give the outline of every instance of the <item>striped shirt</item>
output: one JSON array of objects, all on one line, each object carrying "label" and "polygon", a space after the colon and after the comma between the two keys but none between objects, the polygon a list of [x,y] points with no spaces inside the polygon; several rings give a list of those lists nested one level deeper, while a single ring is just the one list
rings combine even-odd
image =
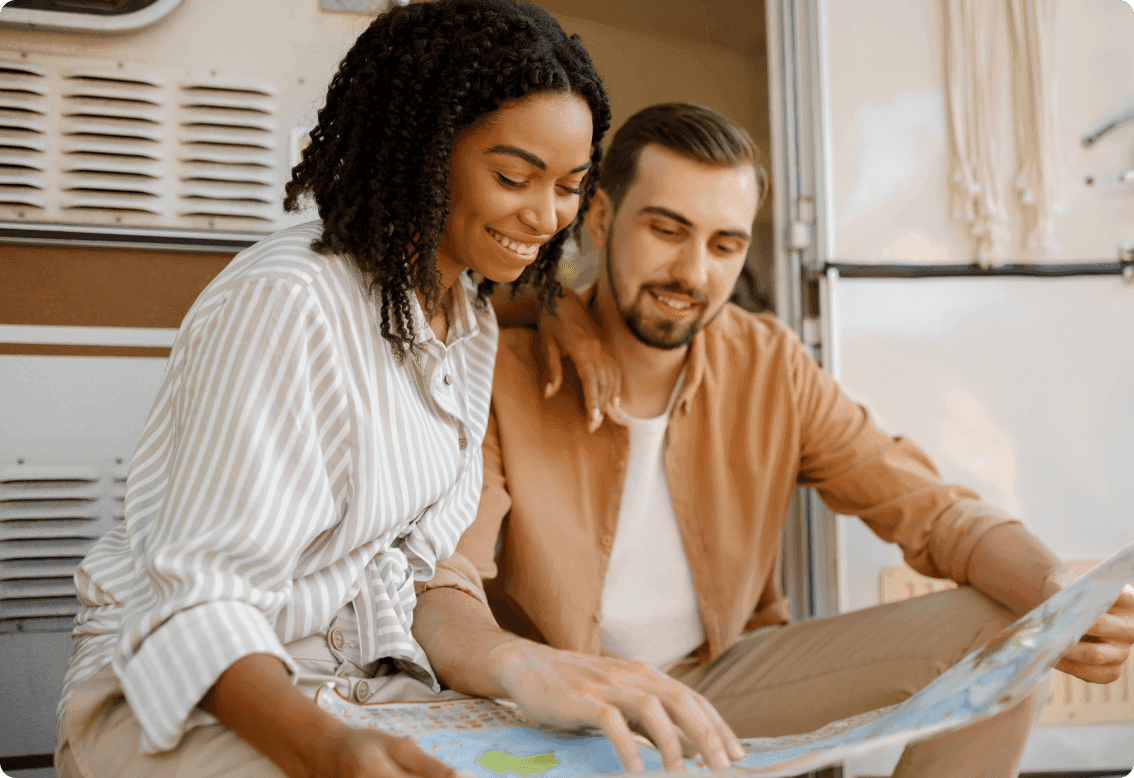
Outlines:
[{"label": "striped shirt", "polygon": [[381,311],[352,264],[340,258],[319,256],[309,249],[322,227],[315,221],[277,233],[236,256],[193,304],[176,338],[161,387],[132,460],[125,498],[125,522],[99,541],[75,572],[82,609],[76,618],[75,647],[58,711],[61,716],[72,687],[110,663],[143,730],[140,749],[147,754],[175,747],[186,730],[213,719],[195,706],[226,668],[244,655],[263,652],[279,657],[294,674],[298,669],[283,644],[325,630],[343,604],[352,603],[358,618],[362,657],[368,663],[385,656],[437,687],[427,659],[411,634],[414,582],[430,580],[437,562],[448,558],[476,513],[482,482],[481,444],[486,430],[498,330],[491,307],[474,305],[475,287],[466,272],[454,286],[447,343],[436,340],[414,296],[414,324],[423,348],[419,356],[398,361],[380,331]]}]

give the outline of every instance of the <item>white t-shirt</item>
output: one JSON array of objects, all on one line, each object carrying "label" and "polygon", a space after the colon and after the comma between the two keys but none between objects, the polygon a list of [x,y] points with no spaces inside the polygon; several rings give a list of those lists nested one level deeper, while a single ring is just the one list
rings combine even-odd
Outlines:
[{"label": "white t-shirt", "polygon": [[677,526],[664,465],[665,446],[669,412],[684,380],[680,377],[665,413],[652,419],[637,419],[621,413],[621,421],[629,427],[631,440],[629,458],[617,526],[603,588],[599,634],[604,653],[661,668],[689,653],[703,643],[705,636],[687,559]]}]

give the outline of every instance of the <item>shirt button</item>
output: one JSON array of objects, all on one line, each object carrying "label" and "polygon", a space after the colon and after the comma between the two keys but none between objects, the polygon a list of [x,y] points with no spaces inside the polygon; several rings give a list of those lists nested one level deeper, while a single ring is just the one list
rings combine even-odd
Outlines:
[{"label": "shirt button", "polygon": [[338,677],[343,678],[348,678],[349,676],[349,672],[345,670],[338,672]]},{"label": "shirt button", "polygon": [[364,680],[358,683],[355,689],[355,696],[357,701],[363,703],[369,699],[371,692],[369,684]]},{"label": "shirt button", "polygon": [[330,635],[332,646],[336,649],[341,650],[344,646],[345,642],[344,637],[341,631],[337,629],[333,629]]},{"label": "shirt button", "polygon": [[467,440],[463,437],[458,440],[459,449],[462,450],[466,449],[467,445]]},{"label": "shirt button", "polygon": [[450,385],[453,383],[453,379],[451,375],[452,374],[445,374],[443,380],[446,385]]}]

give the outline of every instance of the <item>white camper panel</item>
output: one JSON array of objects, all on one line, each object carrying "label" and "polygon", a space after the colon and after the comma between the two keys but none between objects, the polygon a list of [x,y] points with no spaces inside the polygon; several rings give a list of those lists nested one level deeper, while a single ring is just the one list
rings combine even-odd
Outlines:
[{"label": "white camper panel", "polygon": [[[1099,559],[1134,539],[1134,407],[1125,398],[1134,381],[1134,288],[1116,274],[1059,278],[928,278],[935,266],[968,263],[974,257],[963,225],[951,218],[945,88],[943,4],[937,0],[877,0],[849,3],[827,1],[828,154],[827,263],[912,265],[910,278],[847,278],[828,271],[826,304],[829,362],[846,390],[870,409],[884,430],[909,436],[928,452],[948,479],[965,484],[1017,515],[1066,560]],[[1055,223],[1059,250],[1043,254],[1024,249],[1011,179],[1011,127],[1006,109],[997,130],[1009,138],[1005,186],[1015,247],[1008,263],[1116,263],[1119,242],[1134,240],[1134,186],[1117,178],[1134,164],[1134,124],[1117,127],[1088,149],[1079,140],[1110,118],[1134,108],[1134,11],[1122,0],[1078,0],[1057,4],[1056,126],[1066,210]],[[1049,720],[1034,733],[1025,756],[1024,771],[1128,770],[1134,762],[1134,718],[1124,712],[1115,720],[1091,725]],[[899,552],[876,539],[857,519],[838,517],[838,582],[842,610],[877,604],[885,567],[902,564]],[[848,775],[887,775],[898,754],[849,763]]]}]

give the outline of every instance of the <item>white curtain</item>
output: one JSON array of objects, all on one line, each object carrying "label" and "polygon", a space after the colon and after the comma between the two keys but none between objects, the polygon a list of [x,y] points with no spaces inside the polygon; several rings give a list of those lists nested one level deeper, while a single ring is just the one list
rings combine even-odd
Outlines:
[{"label": "white curtain", "polygon": [[[1056,251],[1053,217],[1060,206],[1057,151],[1054,133],[1055,97],[1054,93],[1056,0],[943,0],[945,19],[945,77],[950,140],[953,216],[966,222],[975,261],[986,267],[1006,262],[1020,243],[1032,252]],[[1019,244],[1012,240],[1006,191],[1011,172],[1008,126],[1014,128],[1016,171],[1014,180],[1017,203],[1021,210],[1025,236]],[[1002,96],[1007,91],[1013,96],[1010,105],[1003,105]],[[1005,121],[1003,110],[1011,110],[1011,123]]]}]

